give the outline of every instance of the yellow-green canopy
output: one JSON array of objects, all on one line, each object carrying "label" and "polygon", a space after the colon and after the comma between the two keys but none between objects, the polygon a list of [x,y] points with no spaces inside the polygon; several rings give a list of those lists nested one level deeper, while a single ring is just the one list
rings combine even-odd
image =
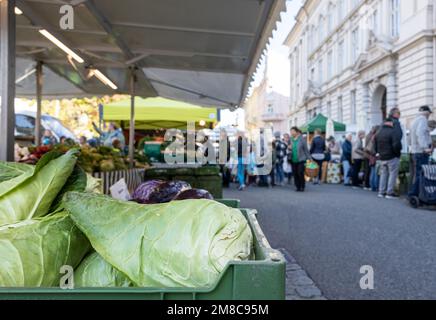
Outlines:
[{"label": "yellow-green canopy", "polygon": [[[162,98],[161,97],[144,99],[139,97],[135,97],[135,128],[140,130],[177,128],[178,129],[185,129],[188,122],[194,122],[198,125],[203,120],[206,127],[217,122],[217,109],[213,108],[206,108],[178,101]],[[130,108],[131,100],[125,100],[104,105],[103,110],[103,120],[106,121],[121,123],[123,120],[125,127],[129,127],[130,115]]]}]

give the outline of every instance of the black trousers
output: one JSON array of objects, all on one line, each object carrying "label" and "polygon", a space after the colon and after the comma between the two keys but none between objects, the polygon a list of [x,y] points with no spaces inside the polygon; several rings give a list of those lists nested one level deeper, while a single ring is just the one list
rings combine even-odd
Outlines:
[{"label": "black trousers", "polygon": [[371,169],[369,159],[365,159],[363,160],[364,172],[364,187],[366,188],[370,188],[370,177]]},{"label": "black trousers", "polygon": [[356,187],[358,187],[360,184],[359,178],[359,174],[361,170],[363,160],[361,159],[355,159],[354,161],[353,159],[352,174],[351,173],[352,181],[352,185]]},{"label": "black trousers", "polygon": [[303,190],[304,192],[305,186],[305,162],[300,162],[298,163],[292,163],[292,168],[294,179],[295,185],[298,191],[299,190]]}]

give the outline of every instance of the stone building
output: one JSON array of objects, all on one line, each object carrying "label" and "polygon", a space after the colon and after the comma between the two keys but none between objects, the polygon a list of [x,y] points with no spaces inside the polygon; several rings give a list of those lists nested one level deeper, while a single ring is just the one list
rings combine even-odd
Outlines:
[{"label": "stone building", "polygon": [[401,109],[403,126],[409,127],[421,105],[428,105],[434,108],[436,104],[436,0],[306,0],[296,17],[297,22],[285,41],[290,50],[290,122],[294,125],[302,125],[320,112],[338,121],[346,123],[349,131],[364,129],[368,130],[371,126],[380,124],[390,109],[397,106]]}]

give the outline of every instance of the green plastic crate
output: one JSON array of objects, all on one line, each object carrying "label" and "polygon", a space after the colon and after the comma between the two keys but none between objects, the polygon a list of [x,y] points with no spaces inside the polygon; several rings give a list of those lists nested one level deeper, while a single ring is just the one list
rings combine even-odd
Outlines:
[{"label": "green plastic crate", "polygon": [[220,168],[217,166],[204,166],[196,168],[195,169],[195,175],[198,176],[218,176],[220,173]]},{"label": "green plastic crate", "polygon": [[[33,300],[48,299],[71,300],[89,300],[93,299],[102,300],[221,300],[285,300],[285,272],[286,266],[284,257],[281,253],[271,248],[258,223],[255,210],[241,209],[248,221],[254,236],[254,250],[256,259],[251,261],[231,262],[224,271],[213,288],[205,289],[194,289],[186,288],[168,289],[130,288],[97,288],[64,290],[59,288],[0,288],[0,299],[22,299]],[[227,203],[237,205],[237,201],[231,201]]]},{"label": "green plastic crate", "polygon": [[150,168],[152,169],[147,169],[145,172],[145,178],[149,180],[150,179],[159,179],[168,180],[169,178],[169,173],[167,169],[163,169],[157,168],[158,169]]}]

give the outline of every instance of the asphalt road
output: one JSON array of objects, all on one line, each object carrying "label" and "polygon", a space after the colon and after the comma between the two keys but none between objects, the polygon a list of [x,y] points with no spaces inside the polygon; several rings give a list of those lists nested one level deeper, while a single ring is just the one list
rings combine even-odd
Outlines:
[{"label": "asphalt road", "polygon": [[[272,246],[276,248],[286,248],[307,272],[328,299],[436,299],[436,211],[411,209],[404,200],[390,200],[380,199],[373,193],[341,186],[324,185],[320,186],[309,186],[307,193],[296,193],[289,187],[282,187],[271,189],[252,187],[241,193],[234,188],[225,191],[225,198],[240,198],[243,207],[256,208],[259,212],[259,221]],[[365,265],[373,266],[374,274],[374,290],[362,290],[359,285],[361,277],[360,268]]]}]

